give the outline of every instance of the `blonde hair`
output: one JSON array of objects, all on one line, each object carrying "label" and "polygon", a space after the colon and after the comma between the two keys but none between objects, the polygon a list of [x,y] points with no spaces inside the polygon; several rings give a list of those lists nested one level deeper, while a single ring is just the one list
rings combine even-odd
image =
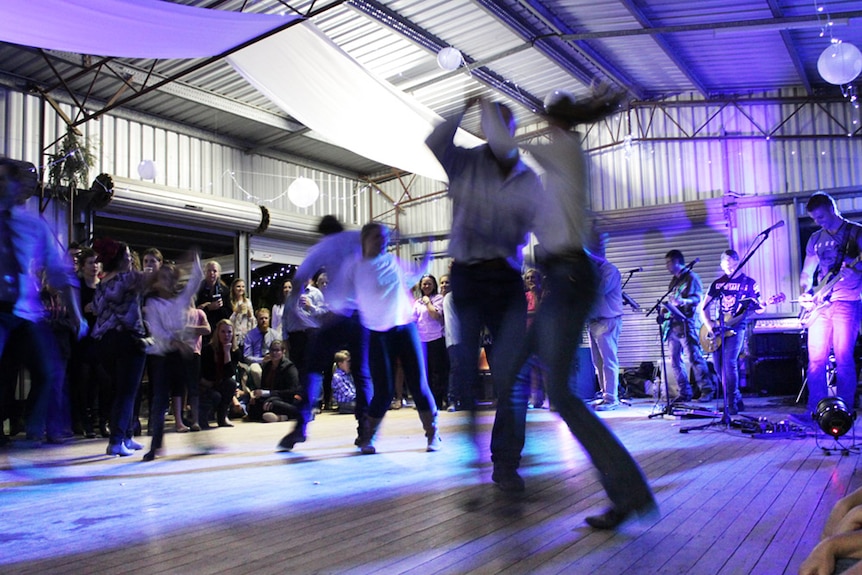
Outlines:
[{"label": "blonde hair", "polygon": [[334,362],[332,371],[335,373],[337,369],[339,364],[347,360],[350,360],[351,356],[347,350],[342,350],[335,353],[334,358]]}]

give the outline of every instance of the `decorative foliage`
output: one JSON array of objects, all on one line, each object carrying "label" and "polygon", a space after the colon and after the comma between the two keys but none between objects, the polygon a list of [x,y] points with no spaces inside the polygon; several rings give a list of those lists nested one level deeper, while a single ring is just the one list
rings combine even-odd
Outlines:
[{"label": "decorative foliage", "polygon": [[88,182],[88,173],[90,168],[94,163],[94,157],[87,144],[70,128],[58,146],[56,152],[49,156],[48,175],[48,186],[56,192],[60,190],[61,186],[68,186],[70,191],[84,185]]}]

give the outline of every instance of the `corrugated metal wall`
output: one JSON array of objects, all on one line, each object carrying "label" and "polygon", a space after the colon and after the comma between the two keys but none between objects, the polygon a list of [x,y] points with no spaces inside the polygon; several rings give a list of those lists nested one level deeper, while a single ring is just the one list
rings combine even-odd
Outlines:
[{"label": "corrugated metal wall", "polygon": [[[357,180],[316,170],[257,154],[249,154],[238,148],[187,135],[181,131],[115,116],[104,116],[81,127],[84,138],[95,158],[91,178],[101,172],[132,179],[138,179],[138,165],[143,160],[153,160],[159,168],[155,183],[170,187],[264,205],[271,209],[318,217],[328,213],[335,214],[350,224],[360,224],[368,219],[368,206],[360,197],[362,188]],[[54,111],[38,97],[0,88],[0,154],[43,165],[40,119],[44,114],[44,145],[61,138],[65,132],[65,125]],[[293,206],[287,198],[287,187],[300,176],[314,180],[320,189],[320,198],[310,207],[304,210]],[[75,108],[61,104],[61,108],[72,118],[75,114]],[[53,147],[48,147],[47,154],[53,153]]]}]

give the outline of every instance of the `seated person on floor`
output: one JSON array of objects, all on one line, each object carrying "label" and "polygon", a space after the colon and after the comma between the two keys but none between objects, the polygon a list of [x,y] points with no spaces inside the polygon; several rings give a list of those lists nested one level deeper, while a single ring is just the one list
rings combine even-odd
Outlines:
[{"label": "seated person on floor", "polygon": [[356,391],[351,370],[351,359],[350,354],[347,350],[343,350],[336,353],[334,357],[333,375],[332,382],[332,392],[333,398],[337,404],[337,411],[340,413],[354,413],[356,401]]},{"label": "seated person on floor", "polygon": [[821,540],[814,548],[799,568],[799,575],[814,575],[843,573],[847,575],[862,575],[862,504],[862,487],[839,500],[832,508],[821,535]]},{"label": "seated person on floor", "polygon": [[249,419],[257,421],[272,422],[293,419],[298,421],[303,417],[298,407],[301,403],[302,397],[302,389],[299,382],[298,370],[292,361],[288,358],[287,345],[280,340],[276,340],[269,346],[269,353],[271,360],[264,365],[261,380],[261,388],[252,391],[249,406]]}]

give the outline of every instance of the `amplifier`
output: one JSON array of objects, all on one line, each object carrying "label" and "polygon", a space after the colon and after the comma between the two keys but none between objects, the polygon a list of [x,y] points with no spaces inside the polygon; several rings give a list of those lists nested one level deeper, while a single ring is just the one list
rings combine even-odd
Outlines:
[{"label": "amplifier", "polygon": [[747,379],[747,386],[762,395],[776,396],[795,395],[801,387],[802,381],[803,342],[802,335],[798,332],[787,333],[778,331],[772,332],[759,332],[755,330],[749,341],[749,359]]},{"label": "amplifier", "polygon": [[799,332],[803,329],[797,316],[785,317],[756,319],[756,321],[753,329],[754,333],[767,333],[790,332]]}]

